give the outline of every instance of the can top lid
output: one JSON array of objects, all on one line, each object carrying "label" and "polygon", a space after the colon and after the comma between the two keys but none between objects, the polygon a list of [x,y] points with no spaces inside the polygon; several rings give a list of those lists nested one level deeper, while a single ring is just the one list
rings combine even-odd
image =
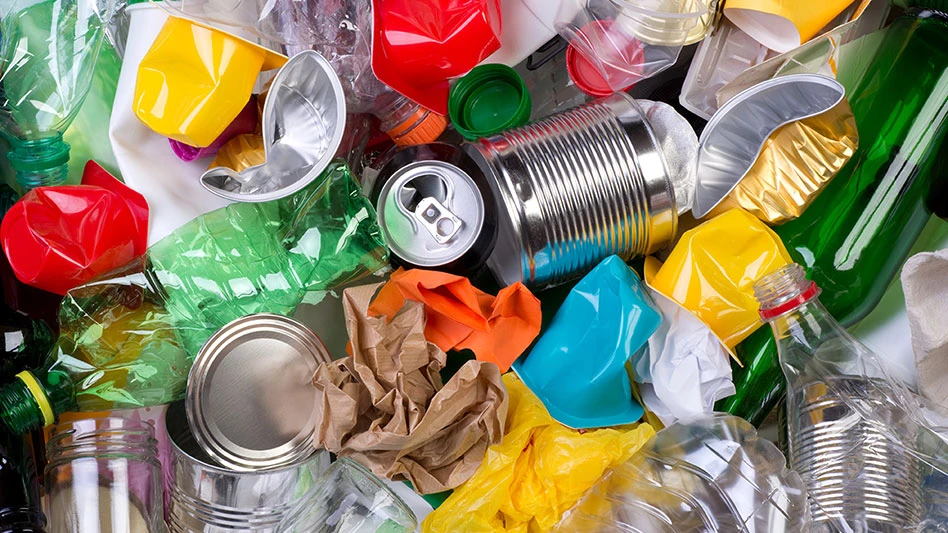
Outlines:
[{"label": "can top lid", "polygon": [[377,207],[380,228],[387,245],[396,256],[413,265],[432,268],[446,265],[458,259],[474,246],[480,235],[485,222],[485,209],[484,200],[475,182],[469,174],[452,163],[434,160],[423,160],[411,163],[397,170],[385,183],[379,195]]},{"label": "can top lid", "polygon": [[476,67],[452,85],[448,106],[450,116],[456,130],[466,138],[471,140],[523,125],[529,120],[532,104],[532,100],[524,82],[517,72],[505,65],[495,64],[487,64]]},{"label": "can top lid", "polygon": [[222,465],[238,471],[257,470],[281,466],[306,458],[314,452],[313,439],[318,414],[317,391],[312,385],[312,378],[320,363],[332,361],[328,351],[317,335],[298,322],[282,316],[262,313],[242,317],[224,326],[205,343],[196,358],[188,379],[186,406],[188,422],[196,440],[206,453]]}]

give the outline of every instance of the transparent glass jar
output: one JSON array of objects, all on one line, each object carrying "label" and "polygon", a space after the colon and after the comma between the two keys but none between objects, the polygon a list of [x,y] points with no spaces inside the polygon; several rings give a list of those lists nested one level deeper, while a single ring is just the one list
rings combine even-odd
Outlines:
[{"label": "transparent glass jar", "polygon": [[49,533],[141,533],[163,532],[161,467],[157,457],[157,443],[150,422],[112,417],[79,420],[56,425],[47,444],[48,465],[46,469],[46,484],[48,495],[47,512]]}]

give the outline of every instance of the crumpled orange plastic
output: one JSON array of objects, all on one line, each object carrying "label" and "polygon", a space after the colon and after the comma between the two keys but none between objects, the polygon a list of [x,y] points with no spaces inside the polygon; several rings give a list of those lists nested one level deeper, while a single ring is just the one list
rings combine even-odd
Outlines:
[{"label": "crumpled orange plastic", "polygon": [[541,309],[539,300],[521,283],[516,283],[501,290],[496,297],[475,288],[467,278],[440,272],[417,269],[406,270],[398,268],[382,288],[369,308],[369,314],[384,315],[391,320],[407,299],[424,303],[427,316],[425,337],[444,351],[455,349],[470,349],[480,361],[494,362],[505,373],[515,359],[523,353],[540,332]]}]

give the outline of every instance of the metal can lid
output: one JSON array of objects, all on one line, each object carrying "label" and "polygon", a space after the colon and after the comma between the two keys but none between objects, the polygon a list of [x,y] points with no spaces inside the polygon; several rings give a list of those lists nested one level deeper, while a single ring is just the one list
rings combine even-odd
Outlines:
[{"label": "metal can lid", "polygon": [[318,336],[300,323],[282,316],[262,313],[243,317],[229,323],[216,332],[201,349],[189,374],[186,401],[188,423],[199,445],[220,464],[235,470],[246,471],[278,467],[306,458],[315,451],[313,443],[318,410],[316,389],[311,382],[319,363],[331,361],[330,354]]},{"label": "metal can lid", "polygon": [[450,163],[436,160],[426,160],[411,163],[397,170],[381,189],[377,205],[378,217],[382,234],[392,252],[405,261],[418,266],[431,268],[445,265],[460,258],[472,248],[480,235],[485,222],[485,208],[483,196],[474,181],[464,170]]}]

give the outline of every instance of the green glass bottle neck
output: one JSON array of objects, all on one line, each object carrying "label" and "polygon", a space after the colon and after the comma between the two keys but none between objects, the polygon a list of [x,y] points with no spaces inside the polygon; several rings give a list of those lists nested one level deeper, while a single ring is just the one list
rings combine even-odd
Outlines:
[{"label": "green glass bottle neck", "polygon": [[63,139],[61,133],[51,137],[35,140],[10,139],[11,149],[8,156],[11,166],[15,170],[17,183],[22,187],[27,190],[42,186],[62,185],[66,180],[68,174],[69,146]]},{"label": "green glass bottle neck", "polygon": [[16,379],[0,388],[0,419],[12,433],[21,434],[52,424],[59,415],[75,406],[74,384],[67,373],[57,370],[47,371],[25,371],[18,374]]}]

